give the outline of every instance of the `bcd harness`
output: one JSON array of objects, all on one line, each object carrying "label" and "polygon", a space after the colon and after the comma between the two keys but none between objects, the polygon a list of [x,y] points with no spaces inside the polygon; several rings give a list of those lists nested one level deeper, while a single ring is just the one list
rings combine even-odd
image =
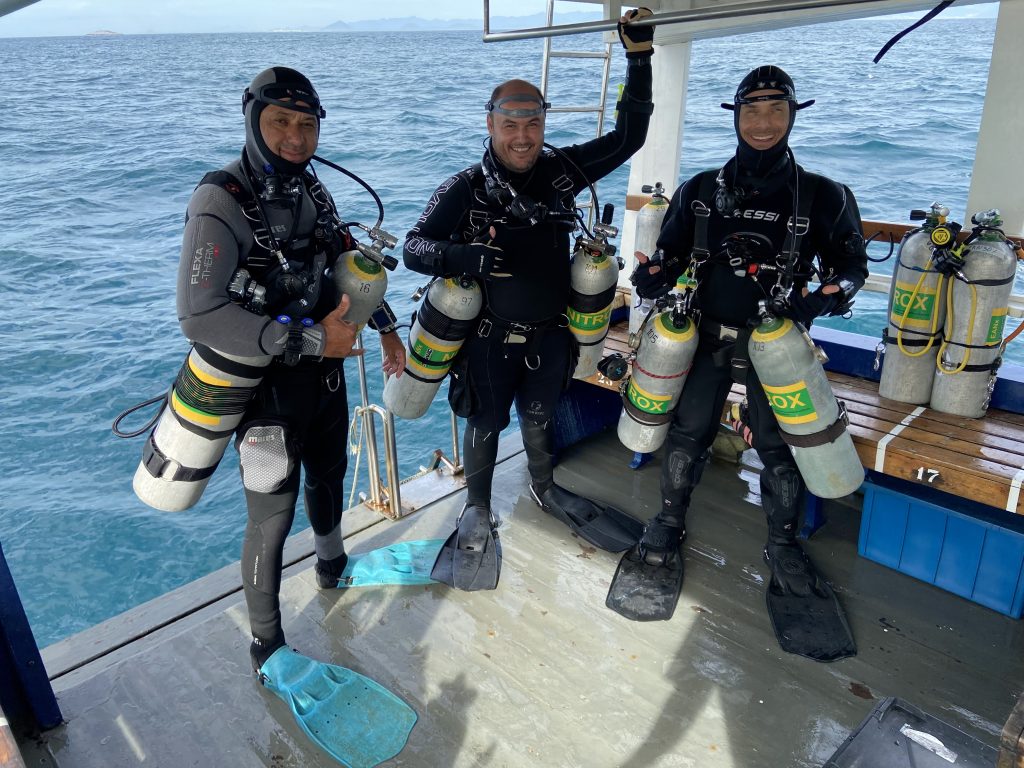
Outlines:
[{"label": "bcd harness", "polygon": [[[807,172],[796,165],[797,183],[799,189],[794,212],[786,221],[786,236],[776,264],[770,266],[777,271],[777,278],[771,292],[773,299],[787,295],[793,285],[802,239],[809,232],[810,214],[820,176]],[[691,254],[692,276],[699,283],[699,270],[713,257],[708,245],[708,226],[711,210],[709,205],[717,185],[718,171],[707,171],[702,174],[697,199],[690,205],[695,218],[694,239]],[[744,375],[749,364],[746,342],[750,332],[746,329],[735,329],[710,322],[711,328],[701,328],[706,332],[710,330],[721,340],[732,340],[736,342],[719,351],[730,357],[733,379],[745,384]],[[780,429],[779,434],[788,445],[799,448],[807,448],[833,443],[848,427],[848,417],[845,405],[840,400],[838,416],[832,424],[814,434],[796,435]],[[767,265],[756,262],[742,263],[734,257],[726,260],[737,274],[745,274],[753,278]]]},{"label": "bcd harness", "polygon": [[[778,275],[772,291],[772,298],[788,293],[794,280],[802,239],[809,231],[810,215],[820,177],[796,166],[800,193],[797,197],[794,214],[789,217],[786,223],[786,236],[775,266],[733,258],[725,259],[737,274],[742,272],[755,279],[760,270],[767,268],[775,269]],[[689,270],[699,285],[700,270],[713,256],[708,246],[708,225],[714,193],[717,186],[718,171],[712,171],[702,173],[697,198],[691,204],[691,210],[695,218],[693,245],[691,249]]]}]

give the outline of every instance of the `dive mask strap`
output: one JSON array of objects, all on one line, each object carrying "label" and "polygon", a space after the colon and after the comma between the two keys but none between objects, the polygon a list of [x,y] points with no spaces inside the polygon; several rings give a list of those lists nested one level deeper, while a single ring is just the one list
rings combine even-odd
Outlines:
[{"label": "dive mask strap", "polygon": [[[502,97],[495,101],[489,100],[484,107],[488,113],[497,113],[508,117],[519,118],[525,118],[541,116],[552,106],[537,94],[525,94],[519,93]],[[502,106],[510,102],[531,103],[538,105],[533,108],[521,108],[509,109]]]}]

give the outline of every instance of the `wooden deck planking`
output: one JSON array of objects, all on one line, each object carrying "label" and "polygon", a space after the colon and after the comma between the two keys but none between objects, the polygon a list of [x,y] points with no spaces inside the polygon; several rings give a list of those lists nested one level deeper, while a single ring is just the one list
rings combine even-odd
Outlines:
[{"label": "wooden deck planking", "polygon": [[[1024,515],[1024,494],[1017,493],[1024,470],[1024,415],[991,409],[982,419],[971,419],[926,408],[884,444],[882,473],[1005,510],[1016,494],[1018,503],[1010,511]],[[879,396],[878,383],[830,371],[828,375],[838,399],[845,403],[850,420],[850,432],[863,465],[869,469],[875,469],[879,443],[919,407]],[[628,355],[628,322],[619,322],[611,328],[605,342],[605,352]],[[594,385],[617,391],[621,385],[597,373],[584,380]],[[615,306],[629,306],[630,300],[627,289],[620,289]],[[743,396],[743,386],[734,385],[728,403],[739,402]]]}]

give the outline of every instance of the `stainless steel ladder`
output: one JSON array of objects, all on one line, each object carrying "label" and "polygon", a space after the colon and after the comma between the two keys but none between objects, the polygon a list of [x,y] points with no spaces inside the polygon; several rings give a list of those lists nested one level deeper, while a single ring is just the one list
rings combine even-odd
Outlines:
[{"label": "stainless steel ladder", "polygon": [[[610,75],[611,53],[612,42],[605,42],[602,51],[554,50],[552,46],[553,36],[544,36],[544,42],[540,89],[546,96],[548,89],[551,61],[555,58],[595,59],[603,61],[600,94],[597,104],[556,107],[550,108],[549,113],[596,113],[597,119],[595,137],[602,136]],[[577,207],[588,211],[588,227],[592,227],[595,219],[594,202],[591,198],[588,202],[579,203]],[[547,0],[546,28],[554,27],[554,12],[555,0]]]}]

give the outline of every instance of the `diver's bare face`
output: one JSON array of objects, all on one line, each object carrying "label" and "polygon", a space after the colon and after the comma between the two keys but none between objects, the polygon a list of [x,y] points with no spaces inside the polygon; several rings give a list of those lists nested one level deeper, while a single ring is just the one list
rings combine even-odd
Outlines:
[{"label": "diver's bare face", "polygon": [[[528,117],[516,118],[493,112],[487,116],[487,124],[493,150],[503,165],[510,171],[520,173],[531,170],[543,149],[545,120],[544,114]],[[523,102],[506,102],[503,107],[510,110],[521,109],[534,110],[538,106],[536,100]]]},{"label": "diver's bare face", "polygon": [[[317,148],[319,124],[315,116],[306,113],[284,108],[273,104],[268,104],[260,114],[259,125],[263,140],[271,152],[289,162],[302,166],[311,159]],[[296,102],[300,105],[307,106],[304,102]]]},{"label": "diver's bare face", "polygon": [[[769,100],[739,105],[738,129],[741,138],[751,147],[756,150],[768,150],[784,138],[789,128],[790,102],[782,100]],[[754,98],[759,96],[781,94],[778,90],[767,89],[752,92],[745,97]]]}]

